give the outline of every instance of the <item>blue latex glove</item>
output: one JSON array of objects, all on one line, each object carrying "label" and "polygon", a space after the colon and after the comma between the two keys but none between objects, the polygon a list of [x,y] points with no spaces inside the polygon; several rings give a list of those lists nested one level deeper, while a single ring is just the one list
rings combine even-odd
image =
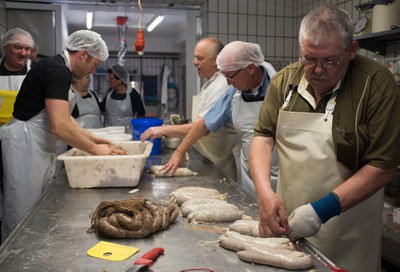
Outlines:
[{"label": "blue latex glove", "polygon": [[289,227],[291,231],[289,234],[289,238],[293,241],[298,239],[312,236],[316,234],[320,229],[322,223],[326,223],[329,219],[335,216],[340,214],[341,208],[340,203],[338,199],[333,193],[329,193],[328,195],[321,199],[312,203],[307,204],[299,207],[292,212],[288,218]]}]

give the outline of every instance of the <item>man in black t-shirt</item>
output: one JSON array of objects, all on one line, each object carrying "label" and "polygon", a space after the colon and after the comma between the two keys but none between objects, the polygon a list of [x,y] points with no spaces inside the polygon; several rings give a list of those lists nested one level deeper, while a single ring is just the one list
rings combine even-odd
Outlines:
[{"label": "man in black t-shirt", "polygon": [[13,120],[2,128],[2,142],[4,175],[3,179],[4,191],[4,200],[2,234],[2,239],[5,239],[49,185],[53,178],[55,169],[56,154],[59,138],[66,144],[95,155],[104,155],[121,154],[106,140],[98,137],[81,127],[70,114],[68,93],[71,85],[72,78],[80,79],[95,72],[100,63],[108,58],[108,48],[98,33],[88,30],[79,30],[70,35],[66,40],[65,49],[62,53],[50,58],[43,59],[30,70],[23,82],[14,105]]}]

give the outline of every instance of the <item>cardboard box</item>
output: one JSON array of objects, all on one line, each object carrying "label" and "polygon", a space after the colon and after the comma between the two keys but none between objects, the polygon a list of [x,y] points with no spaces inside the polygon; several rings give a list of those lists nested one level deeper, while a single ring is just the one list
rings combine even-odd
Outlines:
[{"label": "cardboard box", "polygon": [[133,187],[138,185],[145,166],[146,161],[150,154],[152,147],[152,143],[147,141],[143,143],[139,141],[120,141],[122,142],[114,142],[127,150],[129,155],[97,156],[91,155],[81,150],[74,148],[58,156],[57,159],[64,161],[64,163],[70,187],[75,188],[115,187]]}]

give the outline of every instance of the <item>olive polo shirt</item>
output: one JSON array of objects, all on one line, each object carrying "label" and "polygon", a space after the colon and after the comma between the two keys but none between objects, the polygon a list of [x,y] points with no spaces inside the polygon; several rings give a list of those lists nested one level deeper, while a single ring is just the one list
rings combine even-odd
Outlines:
[{"label": "olive polo shirt", "polygon": [[[393,76],[387,68],[366,57],[358,55],[355,59],[351,61],[339,88],[336,100],[336,105],[333,115],[332,133],[338,161],[355,171],[367,164],[381,168],[392,168],[400,165],[400,131],[399,127],[400,121],[400,92],[397,88]],[[298,86],[303,76],[303,65],[298,62],[284,68],[272,79],[261,109],[258,122],[255,128],[255,136],[275,137],[279,111],[290,89],[294,86]],[[286,111],[303,112],[313,112],[324,113],[326,105],[331,96],[331,93],[325,95],[315,108],[294,90],[289,103],[285,109]],[[313,94],[312,88],[309,84],[306,90]]]}]

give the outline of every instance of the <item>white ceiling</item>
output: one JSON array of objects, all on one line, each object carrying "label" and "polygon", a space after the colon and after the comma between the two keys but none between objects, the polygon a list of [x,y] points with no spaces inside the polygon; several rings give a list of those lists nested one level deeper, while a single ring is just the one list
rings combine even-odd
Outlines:
[{"label": "white ceiling", "polygon": [[[177,36],[185,30],[186,22],[186,10],[199,10],[201,5],[207,0],[115,0],[42,0],[38,1],[30,0],[12,0],[16,2],[59,3],[67,6],[67,21],[70,32],[80,29],[86,29],[86,11],[93,11],[94,15],[92,31],[93,30],[103,35],[118,35],[118,30],[116,20],[117,16],[124,16],[128,17],[127,24],[127,35],[134,35],[137,31],[139,20],[143,13],[140,27],[144,29],[146,37],[172,38]],[[165,16],[163,22],[151,32],[147,32],[145,29],[150,21],[159,13]],[[141,4],[142,12],[139,7],[139,3]]]}]

